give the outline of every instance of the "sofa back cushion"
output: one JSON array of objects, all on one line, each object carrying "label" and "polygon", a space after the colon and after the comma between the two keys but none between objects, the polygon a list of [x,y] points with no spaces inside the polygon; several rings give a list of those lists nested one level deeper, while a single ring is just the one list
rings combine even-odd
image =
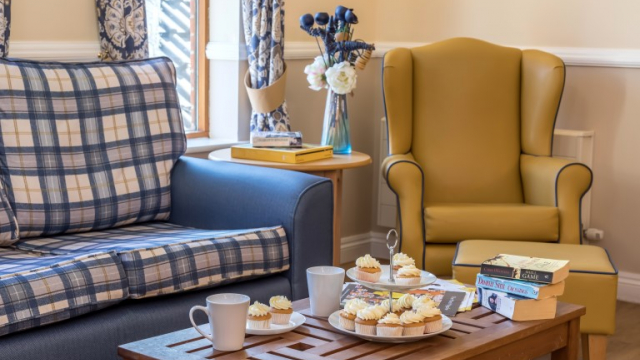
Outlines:
[{"label": "sofa back cushion", "polygon": [[9,201],[19,224],[21,238],[104,229],[133,223],[167,219],[170,214],[170,173],[174,164],[187,148],[176,89],[175,68],[168,58],[157,58],[137,61],[85,63],[64,63],[0,60],[0,166]]}]

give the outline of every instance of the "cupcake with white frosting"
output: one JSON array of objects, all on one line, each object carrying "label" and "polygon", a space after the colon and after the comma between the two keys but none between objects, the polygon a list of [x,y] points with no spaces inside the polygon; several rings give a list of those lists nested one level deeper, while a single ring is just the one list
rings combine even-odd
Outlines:
[{"label": "cupcake with white frosting", "polygon": [[272,318],[271,323],[279,325],[288,325],[293,312],[292,305],[291,301],[285,296],[272,296],[269,301],[270,307],[270,311]]},{"label": "cupcake with white frosting", "polygon": [[424,316],[424,321],[425,325],[424,334],[433,333],[442,330],[443,325],[441,312],[439,308],[428,306],[420,306],[416,311],[417,314]]},{"label": "cupcake with white frosting", "polygon": [[270,307],[257,301],[255,301],[253,305],[249,306],[248,313],[247,321],[249,329],[269,329],[272,316],[270,315]]},{"label": "cupcake with white frosting", "polygon": [[393,265],[394,263],[393,270],[395,271],[399,270],[402,266],[413,265],[415,266],[415,260],[407,255],[403,253],[400,252],[393,255]]},{"label": "cupcake with white frosting", "polygon": [[356,298],[346,301],[343,310],[339,314],[339,322],[340,326],[346,330],[355,331],[355,321],[358,311],[363,309],[369,306],[366,302],[361,299]]},{"label": "cupcake with white frosting", "polygon": [[397,300],[397,303],[401,306],[404,311],[411,310],[412,310],[412,305],[416,298],[414,295],[408,293],[403,295]]},{"label": "cupcake with white frosting", "polygon": [[413,311],[405,311],[400,317],[401,322],[403,326],[403,336],[414,336],[423,334],[425,326],[424,321],[424,316]]},{"label": "cupcake with white frosting", "polygon": [[415,299],[412,304],[412,309],[415,310],[421,307],[426,306],[432,307],[436,307],[436,303],[428,296],[426,294]]},{"label": "cupcake with white frosting", "polygon": [[376,328],[376,334],[379,336],[402,336],[403,332],[403,327],[399,316],[393,313],[388,313],[382,318],[378,321]]},{"label": "cupcake with white frosting", "polygon": [[368,254],[364,255],[366,256],[360,257],[356,260],[356,267],[355,272],[356,278],[363,281],[375,283],[381,278],[382,272],[379,262]]},{"label": "cupcake with white frosting", "polygon": [[375,305],[373,306],[369,306],[356,312],[357,314],[355,321],[355,332],[359,334],[370,335],[376,335],[376,326],[378,322],[387,312],[379,305]]},{"label": "cupcake with white frosting", "polygon": [[401,267],[397,272],[395,279],[396,284],[403,285],[414,285],[420,283],[421,275],[421,270],[417,268],[413,265],[407,265]]},{"label": "cupcake with white frosting", "polygon": [[[391,312],[399,316],[404,312],[404,307],[399,304],[398,300],[392,300],[392,308]],[[380,305],[386,309],[388,313],[389,311],[389,299],[382,301]]]}]

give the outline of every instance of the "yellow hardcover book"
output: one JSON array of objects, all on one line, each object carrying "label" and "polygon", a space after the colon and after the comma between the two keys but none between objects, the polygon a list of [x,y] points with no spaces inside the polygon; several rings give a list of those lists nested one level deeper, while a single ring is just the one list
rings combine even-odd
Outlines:
[{"label": "yellow hardcover book", "polygon": [[241,159],[266,161],[295,164],[330,158],[333,156],[333,146],[324,146],[304,144],[302,148],[255,148],[248,144],[231,146],[231,157]]}]

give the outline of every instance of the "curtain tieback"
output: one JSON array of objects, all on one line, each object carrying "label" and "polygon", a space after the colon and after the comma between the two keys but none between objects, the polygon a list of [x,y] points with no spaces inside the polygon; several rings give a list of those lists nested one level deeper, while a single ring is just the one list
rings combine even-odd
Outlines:
[{"label": "curtain tieback", "polygon": [[284,70],[282,75],[272,84],[266,87],[259,89],[255,89],[251,88],[250,71],[247,70],[244,81],[248,96],[251,104],[254,111],[266,114],[275,110],[285,102],[286,79],[287,71],[286,65],[284,65]]}]

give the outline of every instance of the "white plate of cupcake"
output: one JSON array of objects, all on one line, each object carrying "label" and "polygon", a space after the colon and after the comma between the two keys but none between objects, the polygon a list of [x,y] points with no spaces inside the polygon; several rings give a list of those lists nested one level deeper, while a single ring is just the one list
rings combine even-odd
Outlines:
[{"label": "white plate of cupcake", "polygon": [[339,331],[360,337],[368,341],[398,343],[415,341],[437,335],[448,330],[452,327],[452,320],[441,313],[432,300],[426,296],[417,298],[410,294],[405,294],[400,299],[392,301],[392,312],[389,311],[389,300],[385,300],[381,305],[371,305],[360,299],[354,299],[347,301],[343,310],[334,312],[328,319],[330,324]]},{"label": "white plate of cupcake", "polygon": [[[402,253],[398,253],[394,255],[394,265],[393,269],[388,265],[382,265],[374,258],[368,254],[356,260],[356,266],[347,270],[346,275],[351,279],[369,288],[376,290],[386,290],[397,291],[410,290],[426,286],[436,281],[437,277],[429,272],[416,268],[413,259]],[[393,271],[393,281],[390,280],[389,273]]]},{"label": "white plate of cupcake", "polygon": [[263,304],[257,301],[249,307],[246,326],[246,333],[254,335],[270,335],[279,334],[291,331],[300,326],[307,320],[301,313],[293,311],[291,301],[284,296],[274,296],[270,298],[269,305]]}]

